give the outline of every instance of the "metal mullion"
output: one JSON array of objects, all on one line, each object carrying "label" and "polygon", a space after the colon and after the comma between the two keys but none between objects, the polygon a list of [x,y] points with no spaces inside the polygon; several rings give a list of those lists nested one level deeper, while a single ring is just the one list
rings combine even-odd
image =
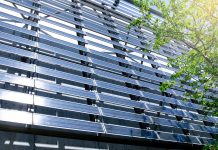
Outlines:
[{"label": "metal mullion", "polygon": [[[193,131],[197,131],[199,130],[195,130],[193,127],[193,124],[192,123],[184,122],[179,122],[175,120],[168,119],[155,117],[152,117],[153,121],[154,119],[154,124],[157,125],[171,127],[179,129],[188,129]],[[199,132],[204,132],[203,130]],[[187,128],[184,126],[188,126]]]},{"label": "metal mullion", "polygon": [[117,92],[115,91],[119,91],[121,93],[130,94],[139,96],[143,96],[141,95],[139,90],[137,90],[123,86],[118,85],[110,83],[104,82],[105,81],[100,81],[96,80],[97,86],[101,88],[107,89]]},{"label": "metal mullion", "polygon": [[83,28],[85,28],[98,33],[101,34],[106,35],[104,36],[108,36],[118,39],[119,39],[121,38],[115,35],[111,35],[113,34],[109,33],[102,29],[97,28],[96,29],[94,25],[89,24],[85,23],[85,27]]},{"label": "metal mullion", "polygon": [[84,104],[76,102],[67,101],[58,99],[50,98],[39,96],[35,96],[35,105],[49,108],[53,108],[61,110],[69,111],[74,112],[78,112],[88,114],[93,114],[97,115],[99,114],[97,108],[97,107],[86,105],[88,104]]},{"label": "metal mullion", "polygon": [[[143,37],[143,32],[139,30],[135,27],[131,27],[131,29],[129,31],[130,34],[133,35]],[[115,23],[116,23],[119,30],[125,32],[126,32],[126,29],[127,25],[126,25],[122,22],[119,20],[115,19],[114,22]],[[127,22],[129,23],[132,21]],[[136,31],[138,32],[135,32]]]},{"label": "metal mullion", "polygon": [[141,16],[142,15],[140,11],[132,11],[135,9],[130,9],[130,7],[128,7],[123,3],[121,1],[121,3],[117,9],[122,11],[127,12],[130,14],[136,14],[137,12],[137,16]]},{"label": "metal mullion", "polygon": [[121,67],[121,66],[110,63],[108,63],[104,61],[98,60],[93,58],[92,61],[93,59],[93,63],[99,66],[101,66],[107,68],[113,69],[118,71],[125,72],[130,74],[134,74],[135,76],[135,71],[129,68]]},{"label": "metal mullion", "polygon": [[0,81],[4,82],[8,82],[14,84],[16,84],[29,87],[33,87],[34,85],[33,80],[29,78],[19,76],[7,73],[2,72],[1,74],[0,72]]},{"label": "metal mullion", "polygon": [[89,67],[81,65],[67,61],[51,57],[42,55],[40,54],[38,54],[38,60],[40,61],[54,65],[58,65],[64,68],[70,69],[73,70],[82,71],[86,72],[91,73],[91,69]]},{"label": "metal mullion", "polygon": [[53,17],[59,19],[63,21],[65,21],[69,23],[71,23],[75,25],[83,26],[82,23],[80,23],[76,21],[73,21],[75,20],[68,18],[70,17],[64,17],[59,15],[61,14],[56,14],[43,11],[40,12],[43,13],[51,17]]},{"label": "metal mullion", "polygon": [[[73,2],[75,1],[71,1],[61,0],[57,0],[55,1],[59,1],[59,3],[64,3],[66,5],[72,5],[70,6],[75,5],[76,5],[77,1]],[[55,0],[53,0],[51,0],[53,1]],[[74,9],[73,7],[72,9]]]},{"label": "metal mullion", "polygon": [[[165,75],[164,72],[157,70],[156,71],[151,68],[141,65],[137,63],[133,63],[126,60],[127,61],[123,61],[120,59],[121,60],[116,60],[116,59],[112,57],[114,56],[107,55],[109,56],[105,55],[105,57],[109,59],[114,60],[118,62],[122,62],[128,65],[129,65],[140,68],[141,69],[147,70],[152,72],[161,73]],[[96,54],[99,56],[101,56],[103,57],[102,54],[104,55],[103,53],[100,55],[97,54],[99,53],[97,52],[95,52],[93,51],[92,54],[94,52],[95,55]]]},{"label": "metal mullion", "polygon": [[[83,16],[89,19],[97,22],[98,21],[99,21],[97,17],[95,15],[97,14],[94,15],[86,13],[83,12]],[[113,30],[113,28],[114,25],[110,22],[106,20],[100,22],[110,25],[111,26],[113,27],[107,27],[109,26],[106,27],[108,28],[112,30]]]},{"label": "metal mullion", "polygon": [[[162,52],[160,54],[168,58],[176,58],[178,56],[176,55],[175,55],[172,53],[170,51],[171,54],[166,53],[167,52],[169,51],[165,50],[166,52],[162,51],[164,50],[160,48],[159,51],[160,52]],[[170,55],[172,54],[173,54],[174,55]]]},{"label": "metal mullion", "polygon": [[117,42],[109,40],[104,38],[90,33],[86,33],[86,35],[92,37],[96,39],[98,39],[105,42],[115,45],[120,46],[120,47],[123,46],[123,45]]},{"label": "metal mullion", "polygon": [[20,103],[30,105],[34,102],[30,99],[33,99],[33,95],[19,92],[15,91],[8,90],[2,89],[0,89],[0,96],[1,100],[7,101]]},{"label": "metal mullion", "polygon": [[[0,3],[0,7],[13,11],[14,11],[21,14],[33,17],[34,18],[39,19],[38,16],[25,11],[21,10],[16,7],[13,7]],[[16,6],[16,5],[15,4],[15,6]],[[23,17],[23,16],[22,15],[22,17]]]},{"label": "metal mullion", "polygon": [[101,101],[107,104],[118,105],[120,105],[120,107],[124,106],[125,107],[136,108],[145,109],[145,105],[141,102],[137,101],[133,101],[130,99],[126,99],[112,96],[106,95],[99,93],[100,101]]},{"label": "metal mullion", "polygon": [[36,73],[49,76],[52,77],[54,77],[66,80],[75,82],[83,84],[93,85],[93,83],[92,79],[87,78],[77,75],[72,74],[65,72],[56,70],[43,67],[39,66],[38,65],[36,72]]},{"label": "metal mullion", "polygon": [[66,16],[72,17],[76,18],[81,19],[79,16],[79,15],[74,14],[66,12],[67,11],[56,9],[58,8],[50,8],[52,7],[48,5],[44,3],[45,4],[41,3],[42,7],[41,6],[41,11],[42,13],[51,14],[57,14],[55,13],[51,13],[51,11],[45,11],[47,10],[46,7],[49,8],[49,9],[54,11],[58,13],[59,14],[64,14]]},{"label": "metal mullion", "polygon": [[135,85],[139,85],[138,81],[135,79],[130,78],[122,76],[108,72],[102,70],[96,69],[95,68],[96,75],[104,78],[108,78],[114,81],[125,82],[127,82]]},{"label": "metal mullion", "polygon": [[[194,131],[202,132],[209,133],[214,133],[210,131],[209,132],[207,131],[212,128],[208,127],[208,130],[203,130],[204,129],[198,130],[194,129],[193,125],[194,126],[202,127],[204,126],[196,124],[185,122],[179,122],[174,120],[162,118],[146,116],[147,115],[140,115],[123,111],[120,111],[112,109],[102,108],[104,116],[109,117],[127,120],[132,121],[144,122],[146,123],[159,125],[164,126],[171,127],[179,129],[188,129]],[[156,119],[157,120],[163,120],[168,124],[157,123]],[[131,117],[131,115],[140,117],[138,118],[140,119],[135,119],[135,117]],[[187,128],[183,125],[184,123],[190,127],[191,128]],[[108,110],[112,112],[105,113],[105,110]],[[218,129],[216,132],[218,133]],[[126,117],[124,116],[127,115]],[[113,114],[114,113],[116,114]],[[154,121],[151,121],[152,120]],[[175,124],[177,125],[174,125]]]},{"label": "metal mullion", "polygon": [[99,47],[110,51],[124,55],[126,55],[126,52],[120,51],[118,49],[109,47],[104,45],[100,44],[99,43],[88,40],[86,41],[90,42],[88,43],[97,47]]},{"label": "metal mullion", "polygon": [[[125,87],[124,90],[125,92],[127,89],[127,94],[128,94],[131,100],[135,101],[139,100],[140,102],[140,97],[144,95],[141,94],[141,92],[140,90],[138,94],[136,94],[136,91],[138,90],[134,89],[138,87],[135,87],[131,84],[125,82],[126,89]],[[120,51],[126,51],[123,46],[121,47],[114,45],[112,46],[115,48],[120,49]],[[123,63],[125,64],[119,62],[119,65],[125,67],[129,68],[129,65],[132,63],[127,64]],[[117,28],[117,25],[113,25],[116,27],[113,29],[117,30],[118,35],[121,36],[120,30],[121,29]],[[115,55],[120,58],[125,59],[125,55],[121,55],[117,54]],[[123,72],[122,73],[123,76],[127,76],[130,77],[131,75],[132,74],[127,74]],[[112,16],[108,13],[103,13],[105,17],[106,16],[110,17]],[[141,110],[143,110],[145,109],[138,109],[134,108],[135,113],[137,113],[137,110],[140,110],[140,112],[141,114]],[[137,122],[139,123],[140,128],[142,128],[141,124],[142,122],[138,120]],[[117,41],[119,40],[115,39],[111,38],[112,41]],[[115,89],[119,89],[120,92],[120,89],[118,85]],[[111,20],[113,20],[112,17]],[[108,32],[110,32],[109,30]]]},{"label": "metal mullion", "polygon": [[[54,25],[62,27],[66,29],[74,31],[78,33],[85,34],[85,32],[72,27],[62,24],[58,22],[56,22],[52,20],[47,19],[43,17],[40,17],[40,20],[43,21],[47,22],[51,24],[55,24]],[[40,24],[39,26],[41,26]]]},{"label": "metal mullion", "polygon": [[20,43],[25,44],[23,45],[28,45],[34,47],[36,47],[36,43],[34,41],[26,39],[27,38],[22,38],[18,36],[16,36],[2,32],[0,31],[1,36],[0,39],[8,40],[13,42]]},{"label": "metal mullion", "polygon": [[68,38],[72,38],[79,41],[84,42],[86,41],[84,39],[71,34],[66,33],[52,28],[42,25],[40,25],[40,29],[42,30],[46,30],[51,32],[54,33],[64,36]]},{"label": "metal mullion", "polygon": [[[119,10],[119,13],[122,12],[121,14],[127,16],[131,15],[131,16],[132,17],[136,18],[137,17],[141,17],[139,16],[135,16],[135,14],[133,13],[131,14],[130,11],[131,10],[127,10],[125,9],[120,5],[117,9],[118,12]],[[133,15],[134,14],[134,17]]]},{"label": "metal mullion", "polygon": [[5,17],[9,19],[11,19],[19,22],[20,23],[26,24],[36,27],[38,27],[36,23],[33,22],[26,19],[22,19],[14,16],[12,15],[7,14],[7,13],[0,12],[0,16]]},{"label": "metal mullion", "polygon": [[[136,52],[141,54],[145,54],[147,56],[151,57],[151,58],[160,60],[164,62],[168,61],[167,60],[162,58],[158,56],[156,56],[150,53],[146,53],[142,51],[135,48],[130,47],[125,45],[124,47],[128,50],[132,52]],[[155,50],[154,52],[156,52]],[[162,56],[164,56],[163,54]],[[135,57],[137,57],[136,55]]]},{"label": "metal mullion", "polygon": [[[184,122],[179,122],[174,120],[162,118],[156,117],[151,117],[152,120],[154,120],[153,124],[159,125],[154,119],[164,120],[168,121],[165,123],[168,123],[167,126],[172,126],[170,127],[181,128],[185,129],[183,127],[179,126],[180,127],[171,125],[172,123],[171,124],[172,121],[177,123],[178,125]],[[189,128],[190,130],[197,131],[205,132],[209,133],[211,133],[204,130],[195,130],[194,127],[193,128]],[[192,126],[194,125],[195,126],[201,126],[204,127],[202,125],[192,124],[194,123],[187,123]],[[118,102],[117,104],[125,105],[126,104],[120,103],[119,102],[118,100],[115,102]],[[133,102],[130,100],[124,100],[126,101],[130,101],[128,103]],[[103,96],[101,99],[104,100],[105,100]],[[166,125],[167,124],[163,124],[163,126],[166,126]],[[126,105],[128,106],[133,106],[131,105]],[[114,98],[110,98],[108,99],[112,99]],[[136,102],[134,103],[138,103],[140,102]],[[109,102],[107,101],[106,101],[104,102]],[[138,107],[136,106],[135,106],[133,107]],[[169,122],[170,120],[170,125]],[[101,95],[100,96],[101,98]]]},{"label": "metal mullion", "polygon": [[[112,36],[109,32],[109,34],[101,31],[101,30],[98,29],[97,31],[101,34],[105,35],[106,36],[110,35],[110,37],[116,38],[124,42],[128,42],[124,39],[120,39],[120,37],[113,35]],[[92,27],[91,28],[89,27],[92,26],[92,25],[87,24],[89,23],[86,24],[85,22],[85,27],[86,25],[85,29],[86,28],[88,27],[88,29],[90,29],[92,30],[96,32],[96,29],[94,30],[94,25],[92,29]],[[143,52],[142,51],[142,53],[143,53]]]},{"label": "metal mullion", "polygon": [[[83,13],[87,14],[86,16],[90,16],[88,14],[92,15],[92,16],[96,16],[103,17],[103,15],[92,10],[88,9],[84,7],[81,7],[81,9]],[[106,16],[107,19],[112,19],[110,18]]]},{"label": "metal mullion", "polygon": [[[42,0],[48,3],[53,4],[55,6],[61,7],[62,8],[66,10],[67,9],[72,10],[77,13],[78,13],[80,12],[76,9],[69,6],[73,4],[65,4],[67,3],[64,4],[65,1],[60,2],[59,0],[54,0],[56,1],[52,0]],[[71,15],[73,15],[72,13]]]},{"label": "metal mullion", "polygon": [[[153,85],[150,83],[148,83],[141,81],[137,81],[141,84],[139,85],[143,87],[146,87],[145,85],[143,86],[143,83],[147,85],[149,85],[148,87],[150,87],[150,85],[150,84]],[[155,87],[157,88],[150,88],[152,89],[158,91],[160,90],[155,89],[160,87]],[[123,80],[121,80],[127,82],[128,83],[132,83],[124,80]],[[133,81],[133,84],[137,85],[136,81],[135,84]],[[156,86],[158,86],[157,84]],[[110,73],[109,72],[109,74],[110,74]],[[121,77],[122,77],[122,76],[121,75]],[[168,92],[169,92],[169,91],[168,90]]]},{"label": "metal mullion", "polygon": [[[110,68],[112,68],[119,71],[121,69],[125,72],[135,75],[140,76],[143,78],[153,80],[155,80],[159,82],[160,80],[161,79],[162,79],[161,81],[162,81],[164,80],[162,78],[155,77],[155,76],[144,73],[139,72],[131,69],[129,69],[122,67],[123,68],[118,67],[118,66],[117,64],[115,68],[115,65],[98,60],[94,59],[93,58],[93,63],[98,64],[102,66],[106,66],[103,64],[111,64],[107,66]],[[147,74],[146,75],[146,76],[143,75]],[[165,82],[166,80],[164,79]]]},{"label": "metal mullion", "polygon": [[[180,100],[178,100],[174,98],[167,97],[167,98],[163,96],[147,92],[143,92],[144,96],[145,97],[155,100],[161,101],[164,102],[171,104],[179,105],[180,106],[185,107],[189,107],[186,105],[185,104],[185,103]],[[193,109],[199,109],[199,110],[203,109],[200,105],[196,105],[195,103],[195,106],[198,106],[198,108],[195,108],[188,106]],[[193,104],[194,106],[194,102]]]},{"label": "metal mullion", "polygon": [[137,122],[142,122],[151,124],[152,122],[150,118],[150,117],[140,114],[138,114],[122,111],[113,109],[103,108],[102,109],[103,113],[105,117],[115,118],[120,119],[132,121]]},{"label": "metal mullion", "polygon": [[[163,56],[165,56],[165,57],[172,57],[171,55],[168,55],[165,53],[160,51],[154,51],[155,50],[149,49],[149,51],[154,52]],[[126,46],[127,49],[132,51],[137,51],[133,49],[132,47]],[[164,61],[164,59],[160,57],[156,56],[155,57],[158,57],[160,59]],[[130,44],[133,44],[133,45],[138,46],[133,43],[130,43]],[[140,53],[144,54],[144,52],[141,51]],[[139,46],[140,48],[143,48],[143,47]],[[123,38],[122,40],[124,40]],[[127,40],[126,42],[128,42]],[[154,56],[153,56],[154,57]]]},{"label": "metal mullion", "polygon": [[88,121],[85,121],[80,119],[76,119],[52,116],[50,115],[36,114],[35,112],[34,117],[33,124],[33,128],[38,126],[47,127],[51,130],[51,129],[55,129],[59,130],[61,129],[68,130],[69,133],[69,130],[76,131],[80,131],[94,133],[103,133],[103,131],[101,128],[100,123],[96,123]]},{"label": "metal mullion", "polygon": [[[95,27],[93,28],[96,29],[96,27],[100,29],[97,30],[109,30],[115,32],[117,32],[113,30],[113,28],[105,26],[101,26],[101,25],[94,22],[95,21],[88,20],[84,20],[83,23],[86,27],[89,26]],[[108,33],[106,33],[106,36],[108,36]]]},{"label": "metal mullion", "polygon": [[[158,73],[168,76],[170,76],[170,74],[166,72],[164,72],[160,70],[156,70],[152,68],[148,67],[138,63],[134,63],[130,62],[131,67],[132,66],[139,67],[137,68],[142,69],[153,72],[154,73]],[[147,72],[143,71],[141,72],[145,72],[145,73]]]},{"label": "metal mullion", "polygon": [[[108,78],[109,76],[111,80],[112,79],[115,81],[125,82],[130,83],[136,85],[138,85],[142,87],[147,87],[153,90],[159,91],[161,91],[157,89],[159,89],[159,85],[156,85],[151,83],[147,83],[143,81],[138,81],[137,83],[135,79],[132,79],[120,76],[120,77],[125,79],[119,80],[117,79],[119,78],[111,78],[111,76],[112,76],[114,75],[110,73],[108,73],[108,77],[107,75]],[[102,71],[98,70],[100,71],[96,70],[94,71],[96,72],[98,76],[102,76],[101,74],[100,72]],[[152,89],[152,86],[156,86],[154,87]],[[169,90],[166,92],[170,92]],[[116,77],[117,75],[114,74]],[[106,76],[104,76],[102,77],[106,77]],[[172,90],[171,88],[170,90]]]},{"label": "metal mullion", "polygon": [[[46,51],[53,53],[57,53],[58,54],[65,57],[74,59],[78,60],[82,60],[87,62],[91,62],[90,61],[87,56],[82,56],[69,50],[59,48],[51,46],[41,43],[39,43],[39,47],[42,52],[43,50]],[[65,59],[63,57],[61,58]],[[69,61],[68,58],[67,61]]]},{"label": "metal mullion", "polygon": [[2,57],[0,57],[0,65],[15,68],[13,69],[18,69],[26,71],[34,72],[34,66],[32,64],[28,64],[17,61],[10,59]]},{"label": "metal mullion", "polygon": [[[136,36],[140,36],[143,37],[143,32],[139,30],[135,27],[133,26],[132,28],[131,26],[130,33]],[[119,26],[123,29],[127,29],[125,28],[127,27],[130,22],[128,22],[128,24],[126,24],[120,21],[115,19],[114,21],[117,25],[118,28]],[[139,32],[134,32],[134,30],[138,31]],[[124,31],[126,30],[121,30]]]},{"label": "metal mullion", "polygon": [[[152,61],[148,59],[146,59],[143,57],[141,57],[128,53],[128,58],[132,59],[132,60],[136,59],[142,62],[146,62],[151,64],[158,65],[156,66],[161,65],[159,63]],[[145,53],[144,56],[147,56]],[[136,61],[135,63],[137,63]],[[143,55],[143,54],[142,53],[142,55]]]},{"label": "metal mullion", "polygon": [[[213,127],[218,120],[217,118],[213,117],[204,118],[202,114],[204,110],[203,106],[190,102],[186,102],[182,101],[184,90],[191,90],[190,86],[184,84],[184,89],[180,89],[178,84],[167,90],[166,95],[174,94],[176,97],[167,97],[160,94],[159,85],[167,80],[171,74],[166,71],[157,68],[159,67],[175,71],[177,68],[169,68],[165,65],[168,57],[173,58],[182,52],[178,43],[171,43],[161,48],[159,52],[154,50],[150,47],[147,54],[141,51],[154,35],[149,32],[145,32],[151,30],[143,28],[141,29],[134,28],[130,31],[125,31],[125,23],[130,23],[133,18],[131,13],[139,11],[133,5],[121,0],[119,5],[115,5],[118,0],[108,0],[104,1],[90,0],[74,0],[71,3],[70,0],[5,0],[12,3],[16,7],[7,6],[4,4],[0,4],[3,7],[21,14],[25,18],[28,14],[29,20],[11,15],[6,12],[0,12],[0,16],[6,20],[1,20],[0,25],[5,31],[1,33],[0,51],[2,55],[0,58],[0,67],[8,73],[0,73],[0,79],[2,83],[6,82],[7,86],[0,90],[0,98],[3,102],[25,106],[29,112],[21,113],[18,111],[0,111],[5,113],[0,119],[3,122],[9,125],[12,123],[27,128],[31,127],[34,133],[40,129],[63,133],[69,132],[70,135],[76,132],[98,136],[102,133],[107,137],[109,136],[122,138],[127,137],[133,137],[134,140],[141,139],[149,142],[150,140],[163,142],[178,143],[185,145],[202,145],[211,140],[209,137],[218,133],[218,129]],[[72,39],[73,42],[62,39],[57,36],[44,35],[39,33],[40,29],[67,37]],[[10,118],[16,114],[26,116],[33,116],[25,121],[19,119],[14,121]],[[72,35],[66,31],[62,31],[52,26],[61,26],[62,28],[75,31]],[[10,21],[21,25],[25,24],[22,28],[10,25]],[[144,67],[143,61],[150,64],[155,68]],[[69,119],[80,113],[79,119]],[[40,25],[40,21],[47,23],[52,25]],[[81,119],[87,120],[87,114],[92,121],[82,121]],[[137,126],[137,121],[142,129],[129,126]],[[97,48],[88,49],[86,44]],[[57,113],[53,115],[42,115],[45,113]],[[22,6],[32,11],[23,11]],[[56,144],[60,148],[64,148],[63,144]],[[125,8],[125,11],[132,9],[127,14],[123,13]],[[85,36],[89,36],[91,40],[86,40]],[[163,114],[158,114],[155,117],[156,112],[163,112]],[[188,134],[187,129],[191,135],[183,135],[179,133]],[[105,36],[95,35],[96,32]],[[145,117],[149,117],[151,121],[146,120]],[[160,129],[155,129],[155,126],[160,126]],[[43,10],[39,10],[42,4]],[[180,121],[184,116],[184,122]],[[40,107],[38,110],[33,106]],[[79,44],[72,44],[76,41]],[[154,106],[159,103],[161,106]],[[98,52],[98,48],[103,50]],[[174,49],[171,53],[170,48]],[[77,36],[73,36],[75,32]],[[103,121],[107,118],[107,122]],[[42,114],[37,114],[38,111]],[[194,136],[201,135],[202,137]]]},{"label": "metal mullion", "polygon": [[108,55],[105,53],[103,53],[90,49],[90,54],[93,54],[101,57],[110,59],[111,60],[115,60],[117,62],[122,62],[128,64],[130,63],[126,60],[123,60],[119,58],[109,55]]},{"label": "metal mullion", "polygon": [[37,33],[33,31],[25,29],[26,28],[21,28],[7,23],[1,22],[0,21],[0,26],[5,28],[19,32],[30,35],[31,36],[35,36],[36,38],[37,34]]},{"label": "metal mullion", "polygon": [[32,59],[36,58],[35,57],[35,53],[29,51],[14,47],[3,44],[0,43],[0,51],[7,53],[11,53],[22,57],[22,56],[31,58]]},{"label": "metal mullion", "polygon": [[[127,24],[126,26],[120,25],[118,23],[117,28],[118,30],[125,33],[126,35],[126,32],[129,32],[125,29],[127,28]],[[143,37],[143,35],[133,31],[131,29],[129,30],[130,34],[130,35]],[[115,23],[116,23],[116,22],[115,21]]]},{"label": "metal mullion", "polygon": [[[129,44],[142,48],[142,49],[146,47],[145,46],[141,44],[139,44],[141,42],[137,39],[138,38],[132,37],[131,38],[135,40],[133,41],[134,40],[126,40],[126,36],[129,36],[130,39],[130,37],[129,35],[120,33],[121,34],[121,38],[123,41],[124,39],[126,43],[127,42]],[[135,41],[140,42],[138,43],[137,43],[133,42]]]},{"label": "metal mullion", "polygon": [[[26,125],[30,125],[32,122],[32,114],[28,112],[20,111],[16,110],[12,110],[8,109],[0,108],[0,124],[8,127],[9,125],[10,127],[11,123],[15,123],[20,125],[20,126],[24,128]],[[21,116],[25,118],[26,119],[24,119],[20,117],[16,117],[18,118],[14,119],[15,116]]]},{"label": "metal mullion", "polygon": [[130,20],[129,17],[125,16],[125,17],[125,18],[122,18],[124,15],[121,14],[117,12],[112,9],[108,9],[107,11],[103,9],[105,8],[101,5],[97,3],[92,4],[90,4],[94,2],[90,2],[83,0],[79,3],[81,3],[85,5],[100,11],[106,13],[107,13],[108,10],[109,14],[110,12],[112,16],[115,16],[120,19],[125,19],[126,18],[128,20],[129,21]]},{"label": "metal mullion", "polygon": [[83,46],[78,45],[68,42],[67,42],[63,40],[58,39],[47,35],[41,34],[40,33],[40,38],[51,42],[57,42],[58,44],[66,46],[70,48],[73,48],[84,51],[87,51],[87,48],[81,47]]},{"label": "metal mullion", "polygon": [[28,8],[34,10],[38,10],[38,7],[35,7],[31,5],[33,4],[29,5],[25,4],[25,2],[28,3],[28,1],[32,3],[34,2],[35,3],[40,4],[38,2],[30,0],[31,1],[27,0],[23,1],[11,0],[4,0],[18,5],[25,7],[26,8]]},{"label": "metal mullion", "polygon": [[[138,45],[132,42],[130,42],[130,44],[136,45],[135,46],[140,46],[142,48],[142,45]],[[85,28],[88,26],[90,26],[90,24],[88,25],[88,22],[86,23],[86,21],[84,23],[86,27]],[[129,41],[127,41],[125,39],[122,38],[121,41],[128,42],[129,43]],[[108,34],[105,33],[105,34],[103,33],[104,35],[108,36]],[[109,29],[107,27],[104,28],[110,30],[110,28]],[[96,23],[95,26],[98,26]],[[115,38],[119,38],[115,36]],[[94,26],[94,23],[93,23],[93,26]],[[90,22],[89,22],[90,23]],[[91,25],[92,26],[92,25]],[[99,30],[99,29],[98,30]],[[102,33],[102,32],[101,33]]]},{"label": "metal mullion", "polygon": [[[185,135],[172,133],[159,131],[160,140],[167,141],[172,141],[172,140],[176,142],[184,143],[197,144],[201,144],[200,141],[199,141],[197,136],[190,136],[192,135],[187,136]],[[190,141],[191,140],[193,141]]]},{"label": "metal mullion", "polygon": [[89,98],[94,99],[96,98],[94,92],[83,90],[79,89],[66,86],[65,86],[58,84],[46,82],[45,81],[35,80],[35,87],[36,89],[40,89],[44,90],[49,91],[60,93],[66,94],[79,97],[85,98]]},{"label": "metal mullion", "polygon": [[108,134],[117,135],[126,137],[126,136],[128,137],[141,138],[145,140],[155,140],[157,139],[157,135],[156,131],[140,129],[141,128],[130,127],[118,125],[108,124],[106,124],[106,128],[108,132]]},{"label": "metal mullion", "polygon": [[[165,111],[163,111],[163,108],[165,107],[161,106],[154,106],[156,107],[160,107],[152,110],[156,112],[160,112],[160,111],[164,113],[165,114],[173,115],[178,116],[185,118],[186,118],[195,119],[189,115],[194,113],[187,112],[189,111],[185,112],[183,110],[179,110],[171,108],[166,108],[172,111],[170,112],[172,113]],[[198,121],[208,121],[211,122],[209,120],[204,118],[203,115],[197,114],[195,114],[198,118]],[[185,114],[186,115],[181,115],[181,112]],[[174,113],[177,112],[177,114]],[[157,109],[159,110],[156,110]]]},{"label": "metal mullion", "polygon": [[[160,49],[158,49],[167,55],[167,56],[171,57],[178,56],[177,53],[175,53],[171,51],[166,48],[160,47]],[[165,53],[167,52],[169,52],[171,54]],[[166,52],[164,52],[165,50]]]}]

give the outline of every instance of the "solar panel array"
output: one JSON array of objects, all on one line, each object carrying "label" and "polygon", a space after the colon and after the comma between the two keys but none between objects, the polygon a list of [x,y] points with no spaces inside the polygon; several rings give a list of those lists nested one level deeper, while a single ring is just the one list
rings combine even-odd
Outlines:
[{"label": "solar panel array", "polygon": [[150,47],[147,53],[142,51],[150,41],[154,41],[154,36],[149,29],[134,27],[130,29],[126,27],[134,17],[140,16],[138,8],[124,1],[100,0],[87,1],[83,0],[1,0],[0,5],[0,120],[1,125],[13,125],[14,128],[19,127],[35,129],[41,128],[50,131],[59,131],[65,133],[78,132],[82,134],[111,135],[119,137],[134,137],[135,140],[140,139],[201,145],[214,141],[213,137],[217,134],[218,130],[215,126],[218,119],[211,116],[205,117],[203,107],[193,101],[183,102],[183,92],[191,88],[185,84],[183,90],[177,85],[163,93],[159,89],[159,85],[171,77],[169,76],[178,69],[167,66],[167,57],[174,57],[188,51],[185,46],[177,42],[172,42],[164,46],[158,51],[153,51]]}]

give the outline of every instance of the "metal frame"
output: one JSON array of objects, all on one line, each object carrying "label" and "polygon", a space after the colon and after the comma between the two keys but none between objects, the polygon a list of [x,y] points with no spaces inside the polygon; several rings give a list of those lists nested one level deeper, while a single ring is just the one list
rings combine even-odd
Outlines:
[{"label": "metal frame", "polygon": [[[188,50],[177,42],[170,43],[157,52],[151,49],[146,53],[142,52],[148,41],[156,38],[148,29],[138,28],[127,29],[126,24],[136,17],[141,16],[138,8],[122,0],[93,1],[61,0],[5,0],[0,2],[0,7],[15,12],[11,13],[0,11],[0,101],[0,125],[6,124],[10,125],[15,124],[24,128],[31,125],[31,131],[40,128],[46,131],[52,130],[66,133],[72,131],[87,133],[102,134],[106,136],[114,136],[119,138],[130,137],[134,140],[141,139],[166,142],[201,145],[215,141],[213,137],[218,133],[218,129],[213,126],[218,122],[218,118],[210,116],[205,118],[202,114],[204,111],[202,106],[191,101],[183,102],[183,92],[190,89],[189,85],[184,85],[185,89],[181,89],[177,86],[163,93],[159,90],[159,86],[170,77],[170,73],[159,70],[162,68],[176,72],[177,68],[169,68],[163,63],[156,62],[158,60],[167,63],[167,57],[174,57]],[[28,117],[24,120],[11,118],[15,115]],[[72,40],[60,39],[56,34]],[[67,32],[67,30],[73,31],[75,35]],[[66,31],[54,27],[59,26]],[[209,101],[214,97],[208,97]],[[111,47],[104,44],[109,43]],[[149,66],[144,65],[146,62]],[[41,22],[46,22],[46,25]]]}]

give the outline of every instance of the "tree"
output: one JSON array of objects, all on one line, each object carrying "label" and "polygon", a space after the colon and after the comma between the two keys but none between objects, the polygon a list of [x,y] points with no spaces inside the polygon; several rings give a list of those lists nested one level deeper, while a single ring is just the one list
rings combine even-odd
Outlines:
[{"label": "tree", "polygon": [[[218,116],[218,76],[218,0],[170,0],[166,2],[163,0],[134,0],[134,3],[139,6],[142,16],[136,19],[130,23],[130,26],[142,26],[152,31],[156,37],[152,45],[152,49],[145,49],[148,50],[157,50],[164,45],[171,42],[178,42],[185,47],[187,51],[183,50],[183,54],[173,58],[169,58],[169,65],[172,66],[177,67],[178,70],[172,75],[169,81],[162,83],[160,90],[164,91],[175,86],[175,84],[180,85],[181,89],[185,86],[190,86],[190,90],[185,90],[184,95],[186,100],[194,99],[198,103],[203,104],[208,115],[214,115]],[[161,17],[155,17],[150,11],[151,6],[156,8],[160,11]],[[214,148],[210,146],[210,150]]]}]

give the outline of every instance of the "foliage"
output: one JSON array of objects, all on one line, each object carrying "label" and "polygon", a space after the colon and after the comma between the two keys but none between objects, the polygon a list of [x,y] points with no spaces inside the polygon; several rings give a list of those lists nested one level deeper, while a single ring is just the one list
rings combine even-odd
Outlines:
[{"label": "foliage", "polygon": [[214,143],[216,144],[211,145],[207,145],[202,149],[207,150],[218,150],[218,142]]},{"label": "foliage", "polygon": [[[194,99],[208,106],[213,106],[210,110],[214,115],[218,115],[218,101],[216,93],[218,93],[218,44],[218,1],[214,0],[171,0],[167,3],[162,0],[134,0],[135,4],[139,6],[142,13],[142,16],[131,22],[130,26],[142,26],[150,29],[156,37],[151,48],[158,49],[162,46],[168,43],[177,42],[184,46],[183,54],[173,59],[169,57],[169,66],[175,66],[179,69],[171,76],[171,81],[162,84],[161,89],[163,91],[171,87],[176,84],[178,84],[182,87],[187,86],[191,88],[188,91],[186,87],[185,95],[187,99]],[[156,17],[151,13],[150,8],[151,6],[156,7],[161,13],[163,17]],[[208,101],[208,98],[213,99],[213,101]]]},{"label": "foliage", "polygon": [[[207,115],[214,115],[218,116],[218,70],[218,0],[170,0],[166,2],[163,0],[134,0],[134,3],[139,6],[142,16],[132,21],[129,27],[134,26],[140,26],[151,30],[156,37],[150,50],[157,50],[161,48],[161,46],[171,43],[178,43],[184,47],[182,54],[172,59],[169,58],[169,65],[172,66],[177,67],[178,70],[171,76],[171,80],[161,84],[160,90],[164,91],[174,86],[179,85],[187,91],[184,93],[185,99],[189,100],[192,99],[199,103],[204,104]],[[160,12],[162,16],[158,17],[151,13],[151,7],[156,7]],[[186,87],[191,87],[188,91]],[[208,146],[207,148],[213,149],[212,147]]]}]

